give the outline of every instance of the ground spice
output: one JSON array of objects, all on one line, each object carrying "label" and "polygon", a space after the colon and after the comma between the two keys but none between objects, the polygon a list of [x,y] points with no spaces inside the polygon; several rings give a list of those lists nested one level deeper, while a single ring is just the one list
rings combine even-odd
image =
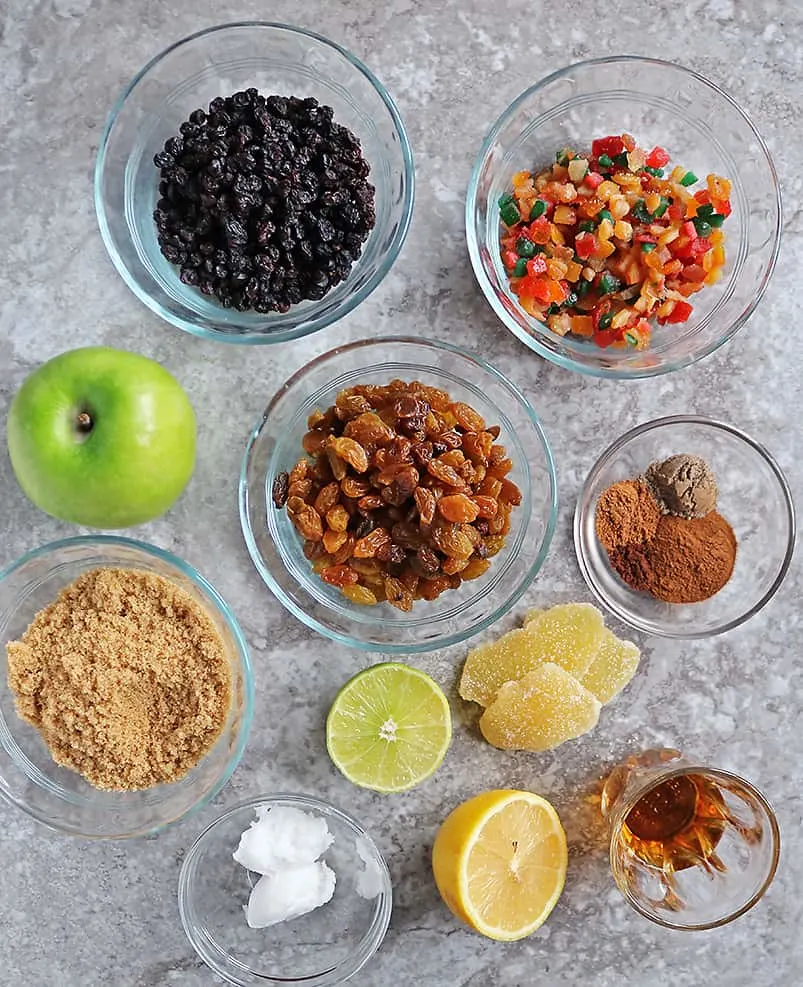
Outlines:
[{"label": "ground spice", "polygon": [[20,640],[7,644],[9,686],[14,694],[18,714],[40,731],[55,761],[80,773],[93,787],[118,791],[143,789],[182,778],[216,742],[227,720],[231,695],[231,671],[222,640],[207,612],[183,589],[158,575],[131,569],[98,569],[85,573],[62,591],[57,600],[38,614]]},{"label": "ground spice", "polygon": [[596,510],[595,521],[597,536],[606,551],[610,553],[621,547],[645,542],[655,534],[662,514],[658,503],[647,485],[639,480],[625,480],[616,483],[604,490],[599,499]]},{"label": "ground spice", "polygon": [[697,603],[709,598],[721,590],[731,577],[734,567],[738,543],[730,525],[716,510],[702,518],[688,519],[667,515],[661,517],[654,537],[647,543],[626,545],[610,554],[611,564],[623,580],[634,589],[648,592],[658,599],[671,603]]}]

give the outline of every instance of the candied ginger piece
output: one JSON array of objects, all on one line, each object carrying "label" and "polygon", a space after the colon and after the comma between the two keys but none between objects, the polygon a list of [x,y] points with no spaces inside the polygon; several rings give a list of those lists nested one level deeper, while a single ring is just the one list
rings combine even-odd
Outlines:
[{"label": "candied ginger piece", "polygon": [[462,698],[487,706],[492,702],[498,690],[505,682],[519,678],[539,663],[539,656],[533,652],[531,639],[527,629],[515,629],[492,641],[479,645],[470,651],[464,664],[458,691]]},{"label": "candied ginger piece", "polygon": [[530,611],[526,618],[525,629],[533,638],[542,661],[553,662],[580,680],[594,660],[604,639],[606,630],[602,613],[590,603],[567,603],[557,605],[543,611]]},{"label": "candied ginger piece", "polygon": [[598,698],[601,703],[606,703],[622,691],[635,675],[640,659],[640,650],[633,642],[619,639],[612,631],[606,629],[602,643],[596,657],[586,672],[580,679],[581,684]]},{"label": "candied ginger piece", "polygon": [[514,681],[545,662],[551,662],[558,665],[577,678],[581,678],[587,671],[595,657],[604,636],[605,628],[602,614],[589,603],[570,603],[556,606],[544,611],[530,611],[526,627],[508,632],[496,641],[482,644],[470,651],[465,662],[458,691],[462,698],[487,706],[492,702],[498,690],[505,682]]},{"label": "candied ginger piece", "polygon": [[494,701],[484,712],[480,720],[480,729],[486,740],[497,748],[543,751],[556,747],[589,731],[596,725],[601,707],[599,700],[569,673],[555,663],[547,662],[529,672],[517,681],[509,681],[501,686]]}]

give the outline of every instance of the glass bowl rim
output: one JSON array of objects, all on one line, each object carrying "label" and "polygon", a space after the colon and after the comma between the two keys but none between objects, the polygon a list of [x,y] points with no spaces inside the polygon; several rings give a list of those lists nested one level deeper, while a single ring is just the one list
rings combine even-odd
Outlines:
[{"label": "glass bowl rim", "polygon": [[[600,603],[625,624],[649,635],[676,640],[693,640],[714,637],[731,630],[750,619],[768,604],[785,579],[793,557],[796,540],[796,515],[791,489],[784,473],[773,456],[765,447],[742,430],[725,422],[704,416],[686,415],[673,415],[650,420],[628,430],[606,447],[591,467],[577,497],[573,521],[573,538],[578,564],[586,584]],[[644,434],[677,424],[692,424],[723,431],[750,447],[768,466],[778,485],[785,508],[789,533],[785,553],[775,578],[765,593],[753,606],[737,617],[709,630],[693,631],[686,629],[681,633],[665,629],[657,629],[614,603],[600,590],[588,564],[582,522],[590,506],[590,500],[584,511],[582,506],[592,485],[603,468],[616,458],[617,453],[632,440]]]},{"label": "glass bowl rim", "polygon": [[[467,246],[473,271],[482,292],[495,315],[510,332],[532,351],[556,365],[590,377],[620,380],[634,380],[660,376],[688,367],[710,355],[731,339],[751,317],[763,297],[775,270],[780,251],[783,228],[783,206],[778,174],[769,148],[749,115],[729,93],[700,73],[688,67],[662,59],[623,54],[577,61],[549,74],[525,90],[503,110],[495,120],[482,143],[470,175],[464,213]],[[570,357],[556,353],[542,344],[538,338],[523,331],[499,301],[488,280],[474,232],[474,219],[477,208],[477,193],[480,173],[491,148],[508,120],[528,98],[572,72],[615,63],[634,63],[688,75],[711,90],[730,105],[741,117],[757,142],[770,172],[775,199],[776,219],[772,250],[762,279],[750,303],[728,327],[727,331],[696,352],[656,367],[646,367],[630,370],[623,368],[585,365]]]},{"label": "glass bowl rim", "polygon": [[[659,926],[678,931],[707,931],[730,923],[743,915],[758,903],[773,881],[779,864],[781,843],[780,828],[775,812],[763,792],[748,780],[738,774],[722,769],[712,768],[693,761],[688,765],[675,768],[661,774],[659,779],[645,778],[641,784],[636,786],[622,808],[617,808],[614,823],[610,828],[609,855],[611,869],[617,888],[634,910]],[[632,894],[624,881],[620,882],[614,847],[615,841],[627,815],[640,799],[656,786],[678,776],[690,774],[700,774],[714,777],[718,780],[737,783],[747,789],[763,809],[768,821],[772,844],[772,859],[766,875],[757,889],[742,906],[722,918],[688,925],[682,925],[663,920],[644,907]]]},{"label": "glass bowl rim", "polygon": [[[248,551],[253,564],[266,586],[286,609],[306,626],[336,642],[363,651],[380,651],[389,655],[425,653],[460,643],[481,632],[508,612],[528,589],[546,560],[556,528],[558,511],[558,492],[557,473],[552,449],[539,417],[522,391],[500,371],[480,357],[454,344],[439,340],[396,335],[360,339],[333,348],[315,357],[290,376],[278,389],[250,432],[242,460],[238,492],[241,526]],[[497,380],[526,413],[540,445],[549,479],[549,512],[539,550],[535,559],[513,593],[498,605],[490,615],[479,622],[431,641],[400,644],[382,643],[356,637],[329,627],[302,608],[284,592],[265,565],[253,534],[248,507],[248,470],[254,448],[270,416],[271,409],[309,372],[334,357],[376,345],[410,344],[438,351],[444,350],[469,361]]]},{"label": "glass bowl rim", "polygon": [[239,764],[246,748],[254,716],[255,694],[253,671],[248,646],[240,625],[232,611],[212,584],[191,565],[169,551],[137,539],[114,535],[79,535],[48,542],[29,551],[0,570],[0,586],[19,569],[30,562],[68,548],[84,546],[106,546],[127,548],[140,551],[176,568],[209,596],[220,614],[233,638],[243,677],[243,707],[237,743],[226,763],[224,771],[207,792],[183,813],[162,823],[123,834],[87,834],[77,827],[64,827],[7,792],[4,785],[0,787],[0,798],[51,830],[68,835],[96,841],[130,839],[156,835],[176,824],[188,819],[215,798],[228,783]]},{"label": "glass bowl rim", "polygon": [[[268,345],[302,338],[327,327],[352,311],[370,295],[384,279],[396,261],[408,234],[412,219],[415,196],[415,173],[412,149],[407,131],[395,101],[385,86],[359,58],[342,45],[314,31],[281,22],[252,19],[222,23],[194,32],[179,39],[157,53],[127,83],[113,104],[101,134],[95,161],[93,180],[94,205],[100,234],[110,260],[125,284],[146,307],[166,322],[197,337],[237,345]],[[325,317],[304,317],[301,322],[275,333],[251,330],[244,332],[226,332],[202,326],[190,319],[172,314],[160,304],[129,270],[122,258],[111,234],[102,190],[109,141],[123,107],[136,88],[154,67],[180,48],[208,35],[239,28],[271,29],[302,36],[332,49],[366,78],[389,112],[402,154],[405,192],[399,226],[372,276],[357,290],[346,295],[341,304]]]},{"label": "glass bowl rim", "polygon": [[[214,959],[194,933],[191,913],[194,909],[191,892],[192,884],[191,867],[196,861],[202,847],[216,828],[243,810],[253,810],[266,804],[296,806],[301,809],[308,808],[338,820],[357,837],[367,840],[374,852],[380,871],[382,884],[380,909],[360,941],[356,952],[361,958],[360,964],[348,973],[349,978],[361,970],[381,944],[388,930],[393,906],[393,886],[387,862],[372,836],[355,817],[325,799],[303,793],[275,792],[242,800],[227,809],[210,822],[200,833],[184,856],[179,874],[177,895],[181,922],[188,940],[203,961],[217,975],[232,983],[219,968]],[[337,974],[337,967],[324,972],[298,978],[288,977],[276,978],[263,975],[254,975],[266,983],[302,983],[314,987],[319,984],[324,987],[344,981],[328,979],[332,973]],[[348,959],[353,961],[354,952]],[[221,950],[227,957],[229,952]]]}]

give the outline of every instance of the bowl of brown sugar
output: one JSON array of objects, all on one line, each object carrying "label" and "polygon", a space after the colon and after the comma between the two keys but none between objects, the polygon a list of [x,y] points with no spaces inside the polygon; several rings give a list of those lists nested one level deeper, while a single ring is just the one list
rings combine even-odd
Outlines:
[{"label": "bowl of brown sugar", "polygon": [[795,516],[790,490],[781,469],[766,449],[746,434],[728,424],[693,416],[671,416],[642,424],[621,436],[604,451],[589,473],[578,500],[574,521],[574,539],[578,562],[586,582],[598,600],[624,622],[648,634],[683,639],[710,637],[734,628],[758,612],[775,595],[789,568],[795,541]]},{"label": "bowl of brown sugar", "polygon": [[212,799],[229,779],[243,753],[253,714],[253,680],[246,644],[233,613],[214,588],[186,562],[154,546],[120,537],[94,536],[65,539],[32,551],[0,573],[0,796],[41,822],[59,831],[90,838],[123,838],[154,834]]}]

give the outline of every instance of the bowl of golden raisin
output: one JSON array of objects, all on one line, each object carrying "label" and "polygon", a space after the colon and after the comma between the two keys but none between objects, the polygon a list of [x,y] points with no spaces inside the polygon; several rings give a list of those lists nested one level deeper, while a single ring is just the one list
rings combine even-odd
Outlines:
[{"label": "bowl of golden raisin", "polygon": [[307,625],[333,639],[359,648],[395,653],[425,651],[459,642],[493,623],[520,598],[543,564],[554,530],[557,501],[555,470],[550,447],[536,414],[522,394],[500,372],[473,355],[446,343],[397,337],[355,342],[317,357],[290,379],[271,401],[249,439],[240,480],[240,514],[247,546],[259,574],[283,605]]}]

